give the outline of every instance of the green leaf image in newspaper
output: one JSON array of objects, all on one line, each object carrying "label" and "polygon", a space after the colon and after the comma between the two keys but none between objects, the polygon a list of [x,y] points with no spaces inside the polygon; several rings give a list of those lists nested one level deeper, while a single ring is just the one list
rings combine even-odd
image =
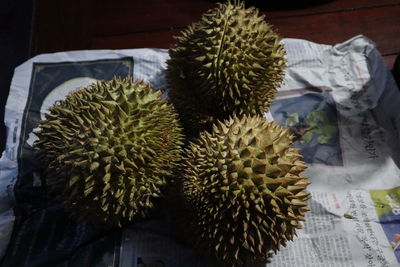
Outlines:
[{"label": "green leaf image in newspaper", "polygon": [[386,190],[371,190],[370,192],[373,202],[374,202],[377,214],[379,217],[387,215],[392,212],[395,215],[399,215],[400,217],[400,187],[397,187],[392,189]]},{"label": "green leaf image in newspaper", "polygon": [[[278,97],[274,102],[270,109],[273,119],[288,128],[295,137],[296,142],[294,146],[301,149],[301,153],[305,162],[309,163],[322,164],[330,166],[343,166],[342,151],[340,144],[340,136],[336,104],[329,92],[314,93],[317,89],[316,87],[314,91],[307,89],[291,90],[294,92],[286,92],[285,96]],[[311,92],[298,96],[299,91]]]},{"label": "green leaf image in newspaper", "polygon": [[385,190],[371,190],[370,192],[371,198],[375,206],[375,209],[382,227],[387,237],[389,244],[394,248],[394,252],[397,258],[398,262],[400,262],[400,249],[398,246],[399,240],[397,240],[400,233],[400,187],[396,187],[391,189]]},{"label": "green leaf image in newspaper", "polygon": [[293,127],[299,123],[300,122],[299,118],[299,114],[297,113],[292,113],[290,114],[289,114],[286,120],[285,125],[287,127]]},{"label": "green leaf image in newspaper", "polygon": [[298,140],[303,143],[309,143],[312,139],[314,135],[318,135],[317,140],[319,144],[326,144],[332,138],[336,131],[336,127],[331,124],[328,117],[324,111],[320,109],[317,109],[307,114],[304,119],[300,118],[298,113],[293,113],[289,114],[285,122],[285,126],[291,128],[292,133],[296,136]]}]

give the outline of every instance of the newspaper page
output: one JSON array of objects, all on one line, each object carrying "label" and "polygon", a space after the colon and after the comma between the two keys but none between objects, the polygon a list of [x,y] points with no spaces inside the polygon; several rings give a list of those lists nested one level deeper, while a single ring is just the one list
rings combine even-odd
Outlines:
[{"label": "newspaper page", "polygon": [[[311,209],[296,238],[267,261],[254,266],[375,266],[400,266],[400,260],[400,111],[400,92],[372,41],[363,36],[358,36],[335,46],[316,44],[305,40],[284,39],[288,62],[285,80],[267,116],[292,130],[298,136],[296,144],[309,166],[305,173],[312,182],[308,189],[313,197],[308,202]],[[117,266],[125,267],[184,266],[221,266],[177,237],[176,229],[166,210],[157,217],[132,224],[122,229],[105,232],[72,220],[59,204],[53,203],[41,181],[32,147],[35,137],[32,133],[49,106],[75,88],[85,86],[96,80],[109,79],[115,75],[123,77],[128,75],[150,82],[158,89],[168,91],[164,76],[168,51],[155,49],[135,49],[129,50],[80,51],[40,55],[16,68],[6,108],[7,144],[0,161],[0,250],[0,266]]]}]

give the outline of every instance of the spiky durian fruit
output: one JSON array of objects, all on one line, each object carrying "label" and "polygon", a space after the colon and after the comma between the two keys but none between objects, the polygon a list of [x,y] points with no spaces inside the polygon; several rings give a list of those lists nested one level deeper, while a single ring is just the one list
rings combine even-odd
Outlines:
[{"label": "spiky durian fruit", "polygon": [[186,129],[191,133],[196,133],[201,130],[210,129],[213,121],[226,119],[234,113],[238,114],[260,115],[267,111],[284,76],[284,69],[286,65],[284,46],[280,43],[280,38],[259,14],[257,9],[253,7],[246,10],[243,3],[235,4],[228,2],[223,4],[218,3],[217,7],[206,12],[200,21],[191,25],[177,38],[177,42],[169,50],[170,58],[167,62],[167,78],[171,87],[169,95],[171,100],[177,109]]},{"label": "spiky durian fruit", "polygon": [[306,201],[310,196],[305,190],[310,181],[300,173],[307,167],[300,159],[299,150],[291,147],[292,137],[288,132],[275,122],[270,123],[260,116],[249,117],[244,115],[241,119],[234,117],[226,121],[214,124],[212,133],[202,132],[196,143],[191,143],[184,157],[182,169],[182,180],[183,193],[189,206],[194,208],[194,219],[192,226],[197,234],[199,246],[204,246],[218,258],[232,265],[238,265],[265,260],[271,251],[276,251],[296,234],[296,228],[301,228],[300,221],[304,221],[304,213],[309,210]]},{"label": "spiky durian fruit", "polygon": [[161,97],[161,93],[152,89],[150,85],[140,81],[133,82],[131,78],[121,79],[114,78],[110,81],[103,81],[73,92],[50,108],[45,120],[39,122],[40,131],[36,133],[39,138],[35,145],[39,150],[40,157],[46,165],[45,178],[55,191],[59,192],[66,205],[74,214],[83,219],[98,223],[102,222],[110,226],[121,225],[137,217],[143,217],[153,206],[153,200],[160,196],[160,189],[166,182],[166,177],[170,175],[180,157],[180,148],[183,136],[173,106]]}]

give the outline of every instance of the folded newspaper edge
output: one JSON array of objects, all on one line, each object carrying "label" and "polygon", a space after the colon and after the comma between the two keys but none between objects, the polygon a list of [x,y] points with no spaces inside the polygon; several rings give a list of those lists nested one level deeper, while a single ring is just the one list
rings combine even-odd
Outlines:
[{"label": "folded newspaper edge", "polygon": [[[279,90],[276,102],[267,117],[290,127],[289,115],[307,122],[308,106],[326,104],[330,109],[325,111],[332,125],[319,131],[319,135],[303,138],[302,143],[307,145],[305,160],[310,164],[305,174],[312,180],[309,190],[313,196],[309,203],[311,210],[307,215],[303,230],[299,231],[296,239],[274,256],[268,266],[290,266],[294,264],[302,266],[398,266],[400,262],[400,180],[400,107],[400,93],[373,42],[360,34],[343,43],[332,46],[296,39],[283,39],[287,52],[288,66],[284,82]],[[135,80],[139,79],[152,83],[157,89],[168,90],[164,75],[168,51],[164,49],[128,49],[124,50],[99,50],[63,52],[39,55],[27,61],[15,69],[5,112],[5,123],[7,130],[6,147],[0,160],[0,259],[5,254],[12,231],[15,217],[13,212],[15,183],[18,179],[18,150],[20,145],[23,117],[28,104],[31,79],[35,64],[44,63],[76,62],[132,58],[134,68],[131,74]],[[190,261],[191,252],[172,242],[169,249],[150,242],[138,246],[134,240],[148,241],[149,231],[139,231],[129,228],[124,230],[119,255],[119,266],[144,266],[135,259],[162,259],[166,266],[204,266]],[[56,92],[48,101],[52,102],[63,97],[65,92]],[[295,98],[298,104],[296,108],[289,110]],[[82,79],[86,84],[94,80]],[[171,248],[178,250],[171,254]],[[40,112],[45,112],[46,108],[41,108]],[[30,137],[26,142],[33,142]],[[325,135],[326,129],[330,131]]]}]

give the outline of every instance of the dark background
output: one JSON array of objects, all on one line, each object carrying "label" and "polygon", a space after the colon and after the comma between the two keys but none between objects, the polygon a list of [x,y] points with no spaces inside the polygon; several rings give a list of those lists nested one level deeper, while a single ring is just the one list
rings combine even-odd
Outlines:
[{"label": "dark background", "polygon": [[2,152],[4,148],[6,132],[4,125],[4,109],[6,102],[12,77],[14,68],[22,63],[30,57],[30,48],[32,17],[33,6],[32,1],[26,0],[0,0],[0,122],[0,152]]},{"label": "dark background", "polygon": [[[173,36],[177,34],[189,24],[200,19],[202,13],[215,6],[215,1],[207,0],[69,0],[0,0],[0,141],[0,151],[2,151],[5,141],[5,131],[3,123],[4,109],[14,68],[31,57],[39,54],[70,50],[95,49],[140,48],[144,47],[167,48],[174,42]],[[247,5],[257,5],[266,16],[266,20],[275,27],[283,37],[300,38],[320,43],[333,44],[342,42],[358,34],[362,34],[376,42],[378,49],[384,57],[387,67],[392,69],[395,64],[394,74],[400,74],[400,62],[394,63],[397,56],[400,52],[400,0],[311,0],[289,1],[247,0]]]}]

